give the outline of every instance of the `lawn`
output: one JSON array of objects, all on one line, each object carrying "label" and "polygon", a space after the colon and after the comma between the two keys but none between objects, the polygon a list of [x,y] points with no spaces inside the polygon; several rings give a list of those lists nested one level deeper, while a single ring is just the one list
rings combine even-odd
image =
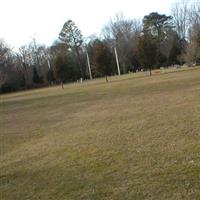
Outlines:
[{"label": "lawn", "polygon": [[79,200],[104,200],[163,199],[200,199],[200,68],[193,68],[184,70],[157,72],[151,77],[144,73],[130,74],[119,77],[110,77],[107,84],[104,79],[65,85],[65,90],[60,87],[45,88],[10,94],[0,96],[0,200]]}]

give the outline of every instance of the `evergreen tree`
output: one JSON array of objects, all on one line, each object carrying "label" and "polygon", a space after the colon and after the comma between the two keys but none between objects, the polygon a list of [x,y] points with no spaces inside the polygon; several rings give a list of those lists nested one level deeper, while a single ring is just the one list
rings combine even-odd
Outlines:
[{"label": "evergreen tree", "polygon": [[82,43],[83,43],[83,40],[81,32],[72,20],[68,20],[63,26],[63,27],[59,35],[59,39],[65,43],[71,50],[75,50],[78,61],[79,68],[81,77],[83,77],[84,79],[84,75],[83,68],[81,58],[80,52]]},{"label": "evergreen tree", "polygon": [[108,82],[107,76],[111,74],[112,72],[112,70],[113,56],[109,47],[107,44],[99,40],[96,42],[95,49],[95,62],[97,66],[97,70],[103,75],[106,76],[106,81]]},{"label": "evergreen tree", "polygon": [[143,21],[143,32],[145,35],[149,35],[153,38],[156,45],[156,60],[155,67],[157,67],[157,68],[161,66],[166,65],[167,61],[167,56],[163,50],[163,44],[168,37],[168,34],[170,34],[173,28],[173,17],[160,14],[156,12],[153,12],[148,15],[144,16]]},{"label": "evergreen tree", "polygon": [[143,68],[151,70],[150,71],[150,75],[152,74],[151,71],[154,67],[156,64],[156,45],[155,40],[148,34],[142,35],[139,41],[137,52],[138,57],[141,64]]}]

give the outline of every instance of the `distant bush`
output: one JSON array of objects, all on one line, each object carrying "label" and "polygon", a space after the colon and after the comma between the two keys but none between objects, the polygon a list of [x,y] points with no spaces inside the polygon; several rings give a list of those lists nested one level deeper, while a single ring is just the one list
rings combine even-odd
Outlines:
[{"label": "distant bush", "polygon": [[16,87],[12,84],[14,83],[9,83],[8,82],[4,83],[1,87],[1,91],[0,89],[1,93],[7,93],[16,91]]}]

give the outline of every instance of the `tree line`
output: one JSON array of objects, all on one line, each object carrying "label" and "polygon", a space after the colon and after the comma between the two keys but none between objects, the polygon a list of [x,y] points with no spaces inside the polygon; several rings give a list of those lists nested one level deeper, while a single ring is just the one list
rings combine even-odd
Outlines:
[{"label": "tree line", "polygon": [[174,65],[180,65],[187,64],[190,66],[200,64],[200,4],[196,3],[189,4],[184,1],[180,3],[173,4],[172,11],[170,16],[153,12],[143,17],[143,20],[133,19],[128,19],[122,14],[118,14],[111,19],[103,28],[100,37],[92,36],[88,38],[83,37],[80,30],[72,20],[65,22],[56,41],[49,47],[37,43],[35,39],[27,45],[20,47],[18,52],[13,52],[3,40],[0,41],[0,92],[9,92],[18,90],[44,86],[52,84],[60,84],[90,78],[86,54],[89,55],[92,77],[95,78],[105,76],[107,81],[107,76],[118,74],[114,48],[116,48],[118,56],[120,69],[122,74],[144,70],[149,70],[151,75],[151,70]]}]

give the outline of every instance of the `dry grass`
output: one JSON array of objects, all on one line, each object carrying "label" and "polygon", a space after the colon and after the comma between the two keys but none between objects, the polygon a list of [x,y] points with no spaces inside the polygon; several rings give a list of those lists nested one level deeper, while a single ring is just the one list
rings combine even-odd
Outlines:
[{"label": "dry grass", "polygon": [[64,91],[59,87],[55,87],[16,93],[1,96],[0,115],[0,143],[1,147],[0,158],[0,192],[2,200],[45,199],[59,200],[64,199],[68,200],[75,199],[95,200],[126,199],[200,199],[200,193],[200,69],[196,68],[192,70],[185,69],[175,73],[157,73],[152,77],[148,77],[143,73],[136,75],[131,74],[120,77],[112,77],[110,83],[105,83],[104,79],[96,80],[80,84],[72,84],[65,86]]}]

